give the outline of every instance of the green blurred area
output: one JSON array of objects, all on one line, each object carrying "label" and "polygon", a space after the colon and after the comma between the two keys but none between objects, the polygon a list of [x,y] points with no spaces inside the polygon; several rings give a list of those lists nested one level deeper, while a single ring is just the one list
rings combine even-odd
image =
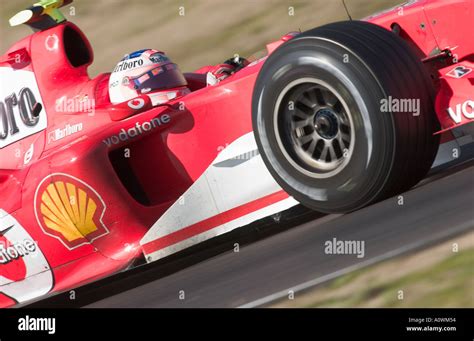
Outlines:
[{"label": "green blurred area", "polygon": [[[277,0],[160,0],[136,0],[132,1],[120,0],[75,0],[72,4],[62,9],[67,18],[79,26],[88,37],[94,50],[95,61],[89,69],[91,76],[111,70],[124,54],[144,48],[152,48],[165,51],[185,71],[190,71],[206,65],[219,63],[236,54],[247,56],[265,47],[267,43],[274,41],[290,31],[305,30],[330,22],[348,19],[340,0],[305,0],[301,1]],[[35,1],[21,0],[0,0],[0,50],[2,54],[17,40],[31,33],[28,27],[9,27],[7,20],[17,12],[32,5]],[[353,18],[362,18],[375,12],[400,4],[403,0],[345,0]]]},{"label": "green blurred area", "polygon": [[[403,256],[390,259],[377,264],[348,273],[318,287],[311,289],[304,293],[297,293],[294,300],[283,299],[272,306],[291,308],[297,307],[314,308],[365,308],[369,307],[388,308],[450,308],[455,307],[474,308],[474,233],[464,235],[438,245]],[[460,250],[456,252],[451,251],[455,242]],[[403,290],[403,298],[399,295]]]},{"label": "green blurred area", "polygon": [[[380,298],[380,307],[425,307],[429,308],[442,307],[461,307],[470,308],[474,307],[474,269],[473,265],[474,249],[470,249],[459,253],[423,270],[408,274],[394,281],[377,283],[373,285],[369,285],[364,289],[349,295],[314,301],[308,304],[307,307],[364,307],[367,301],[376,297]],[[369,272],[370,268],[362,271],[353,273],[341,278],[333,283],[333,289],[340,287]],[[398,299],[396,293],[401,287],[407,292],[405,300]]]}]

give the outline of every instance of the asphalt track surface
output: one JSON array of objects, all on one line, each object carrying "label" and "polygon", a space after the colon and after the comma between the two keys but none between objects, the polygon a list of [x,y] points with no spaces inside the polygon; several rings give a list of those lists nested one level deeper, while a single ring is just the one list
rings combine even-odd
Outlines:
[{"label": "asphalt track surface", "polygon": [[[297,226],[285,226],[284,216],[278,225],[274,221],[224,237],[218,243],[206,244],[174,258],[149,264],[83,287],[76,290],[76,299],[71,301],[66,293],[35,303],[31,307],[145,308],[208,307],[249,307],[264,306],[287,295],[290,289],[296,293],[318,285],[343,274],[380,261],[423,248],[467,231],[474,228],[474,161],[470,160],[440,173],[436,173],[408,192],[403,194],[404,205],[400,205],[395,197],[347,215],[320,215],[302,208],[296,209],[301,223]],[[341,240],[354,240],[365,241],[365,256],[359,259],[354,255],[328,255],[324,253],[324,243],[334,238]],[[234,242],[240,243],[240,252],[233,252]]]}]

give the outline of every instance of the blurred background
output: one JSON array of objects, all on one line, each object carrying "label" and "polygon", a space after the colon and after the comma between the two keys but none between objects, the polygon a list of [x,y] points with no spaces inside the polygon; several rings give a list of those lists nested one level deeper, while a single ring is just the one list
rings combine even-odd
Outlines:
[{"label": "blurred background", "polygon": [[[306,30],[330,22],[348,19],[341,0],[305,0],[301,1],[279,0],[155,0],[75,0],[72,4],[62,9],[67,18],[79,26],[88,37],[94,50],[94,62],[89,70],[92,77],[99,73],[111,71],[124,54],[145,48],[152,48],[165,51],[180,66],[182,71],[191,71],[202,66],[222,62],[237,53],[242,56],[248,56],[265,47],[267,43],[277,40],[283,35],[291,31]],[[35,0],[0,0],[0,53],[2,54],[17,40],[32,32],[27,26],[10,28],[7,20],[17,12],[33,4]],[[352,18],[362,18],[373,13],[400,4],[403,0],[345,0]]]},{"label": "blurred background", "polygon": [[[95,60],[89,70],[91,77],[103,72],[109,72],[126,53],[145,48],[163,49],[180,67],[182,71],[191,71],[203,66],[222,62],[235,54],[247,57],[264,48],[267,43],[277,40],[289,31],[306,30],[331,22],[348,19],[341,0],[178,0],[75,0],[72,4],[62,9],[67,18],[79,26],[88,37],[94,50]],[[311,290],[293,301],[285,300],[274,305],[283,307],[474,307],[474,270],[472,266],[474,257],[474,235],[471,233],[420,252],[390,260],[343,276],[323,287]],[[33,4],[34,0],[0,0],[0,54],[4,53],[15,41],[31,33],[27,26],[10,28],[7,20],[17,12]],[[397,6],[403,0],[346,0],[347,8],[354,19],[360,19],[381,10]],[[464,245],[463,252],[453,254],[451,248],[454,242]],[[402,288],[409,293],[404,300],[398,299],[396,294]]]}]

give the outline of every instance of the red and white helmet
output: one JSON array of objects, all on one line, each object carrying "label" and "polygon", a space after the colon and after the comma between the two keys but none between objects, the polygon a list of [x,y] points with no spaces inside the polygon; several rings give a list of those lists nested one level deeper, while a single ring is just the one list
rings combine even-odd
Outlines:
[{"label": "red and white helmet", "polygon": [[177,66],[162,52],[151,49],[146,49],[137,51],[125,56],[116,66],[110,76],[109,83],[109,91],[110,101],[114,104],[122,103],[141,95],[145,94],[149,96],[153,105],[160,104],[189,93],[186,79]]}]

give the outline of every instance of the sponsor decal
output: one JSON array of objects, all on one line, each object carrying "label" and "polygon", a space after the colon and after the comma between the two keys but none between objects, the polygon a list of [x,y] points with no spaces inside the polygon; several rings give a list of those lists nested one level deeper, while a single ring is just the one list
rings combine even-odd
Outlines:
[{"label": "sponsor decal", "polygon": [[127,70],[132,69],[134,69],[138,67],[143,66],[144,62],[143,59],[139,58],[141,59],[131,60],[124,60],[119,63],[114,69],[113,72],[118,72]]},{"label": "sponsor decal", "polygon": [[136,122],[135,126],[128,129],[122,128],[118,134],[107,138],[103,140],[103,143],[107,145],[108,147],[127,141],[132,138],[139,136],[144,133],[152,130],[163,125],[167,124],[171,121],[171,117],[167,114],[162,115],[154,118],[149,121],[146,121],[142,123]]},{"label": "sponsor decal", "polygon": [[149,79],[151,77],[147,74],[146,74],[142,75],[142,76],[138,78],[138,81],[140,84],[143,83]]},{"label": "sponsor decal", "polygon": [[59,173],[55,173],[43,179],[36,190],[34,202],[37,221],[44,233],[59,240],[65,247],[71,250],[86,244],[88,244],[94,240],[107,235],[109,231],[102,221],[106,209],[106,205],[98,193],[88,184],[70,175]]},{"label": "sponsor decal", "polygon": [[58,35],[54,34],[53,35],[49,35],[45,40],[45,46],[46,50],[50,51],[54,51],[58,49],[59,41]]},{"label": "sponsor decal", "polygon": [[48,293],[52,289],[53,283],[53,275],[50,267],[44,255],[38,245],[23,226],[12,216],[0,209],[0,292],[18,302],[23,302]]},{"label": "sponsor decal", "polygon": [[26,137],[37,133],[45,129],[47,125],[47,115],[41,103],[41,98],[37,84],[33,73],[28,71],[18,70],[14,70],[10,68],[0,67],[0,79],[9,79],[8,86],[2,84],[0,87],[0,149],[10,144],[18,141]]},{"label": "sponsor decal", "polygon": [[58,128],[48,133],[48,143],[56,142],[57,141],[77,133],[83,130],[83,125],[82,123],[78,123],[73,125],[67,124],[63,127],[65,128]]},{"label": "sponsor decal", "polygon": [[459,124],[462,120],[462,115],[463,115],[468,119],[474,119],[474,101],[472,100],[468,100],[464,102],[464,103],[456,105],[455,109],[451,108],[448,108],[447,110],[452,120],[457,124]]},{"label": "sponsor decal", "polygon": [[472,69],[468,67],[461,65],[460,65],[449,71],[446,75],[453,78],[461,78],[472,72]]},{"label": "sponsor decal", "polygon": [[141,98],[135,98],[137,99],[133,99],[127,102],[128,106],[132,109],[137,110],[142,109],[145,104],[145,100]]},{"label": "sponsor decal", "polygon": [[0,244],[0,264],[5,264],[9,263],[18,259],[29,255],[35,252],[37,248],[36,244],[33,240],[29,239],[25,239],[14,244],[11,244],[7,242]]},{"label": "sponsor decal", "polygon": [[23,164],[26,165],[30,163],[33,157],[34,151],[34,144],[31,144],[28,150],[25,152],[24,157]]},{"label": "sponsor decal", "polygon": [[162,63],[170,61],[168,60],[170,59],[161,53],[157,52],[153,54],[148,58],[154,63]]}]

